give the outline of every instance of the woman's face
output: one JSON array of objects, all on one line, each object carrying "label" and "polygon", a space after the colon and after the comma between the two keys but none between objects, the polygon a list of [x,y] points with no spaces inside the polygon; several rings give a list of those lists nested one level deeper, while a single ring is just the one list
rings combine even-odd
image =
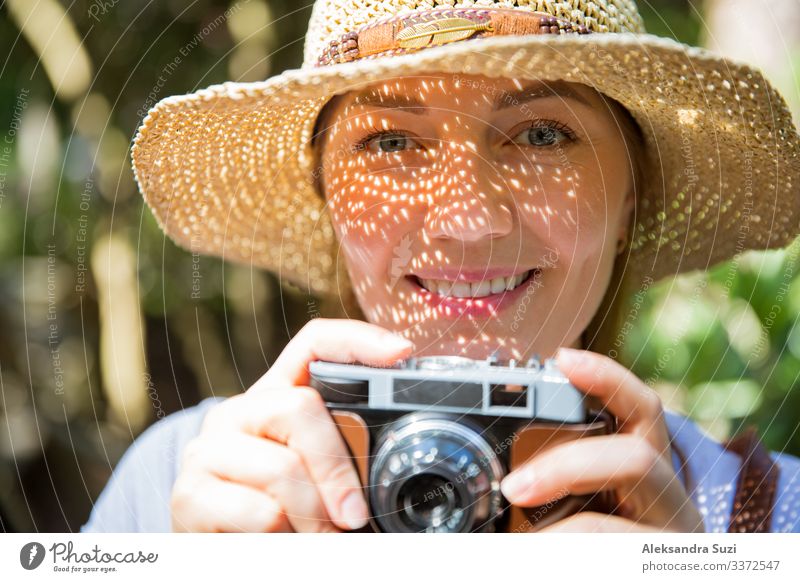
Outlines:
[{"label": "woman's face", "polygon": [[322,144],[322,187],[356,296],[368,320],[414,340],[417,355],[452,354],[481,359],[495,352],[502,358],[550,357],[560,345],[580,347],[580,336],[596,312],[609,283],[619,238],[624,238],[633,201],[631,156],[614,112],[599,94],[586,85],[466,76],[440,75],[392,79],[339,97],[333,105]]}]

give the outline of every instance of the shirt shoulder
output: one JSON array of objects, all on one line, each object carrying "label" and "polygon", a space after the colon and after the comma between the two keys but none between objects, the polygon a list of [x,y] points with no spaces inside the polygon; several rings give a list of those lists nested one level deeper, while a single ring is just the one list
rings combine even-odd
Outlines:
[{"label": "shirt shoulder", "polygon": [[778,487],[776,492],[772,518],[772,531],[784,533],[800,533],[800,458],[786,453],[776,452],[771,452],[772,459],[779,467]]},{"label": "shirt shoulder", "polygon": [[[675,412],[667,410],[664,417],[673,443],[673,464],[690,497],[704,517],[706,531],[718,533],[727,532],[742,463],[742,459],[737,453],[727,450],[723,444],[707,434],[690,419]],[[771,532],[800,532],[800,459],[785,453],[770,452],[770,456],[778,467],[779,473],[771,523]]]},{"label": "shirt shoulder", "polygon": [[116,466],[108,482],[95,503],[87,523],[82,526],[81,532],[168,532],[172,529],[169,508],[172,487],[176,478],[180,460],[186,443],[198,434],[205,415],[209,408],[224,399],[220,398],[207,398],[197,405],[169,415],[155,423],[134,440]]}]

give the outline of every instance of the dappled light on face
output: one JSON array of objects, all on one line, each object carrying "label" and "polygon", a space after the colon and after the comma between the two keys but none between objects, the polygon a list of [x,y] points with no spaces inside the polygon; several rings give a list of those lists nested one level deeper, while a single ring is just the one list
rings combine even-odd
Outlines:
[{"label": "dappled light on face", "polygon": [[[498,79],[489,91],[476,91],[467,77],[445,76],[404,78],[379,83],[344,96],[326,131],[322,162],[327,203],[356,296],[367,318],[414,339],[419,354],[452,354],[483,358],[492,353],[518,358],[552,352],[558,345],[574,345],[583,316],[582,305],[594,303],[592,282],[584,279],[589,264],[600,264],[609,247],[609,198],[596,190],[604,183],[621,190],[625,172],[615,172],[619,177],[602,176],[600,155],[585,141],[576,140],[581,124],[569,100],[551,97],[525,107],[496,106],[503,91],[520,91],[525,86],[520,80]],[[592,224],[580,228],[582,216],[592,217]],[[593,130],[603,125],[595,120]]]}]

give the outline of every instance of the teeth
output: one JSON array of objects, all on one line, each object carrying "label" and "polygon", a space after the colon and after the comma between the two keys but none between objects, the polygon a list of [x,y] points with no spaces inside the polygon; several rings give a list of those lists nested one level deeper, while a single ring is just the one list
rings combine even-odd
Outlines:
[{"label": "teeth", "polygon": [[491,294],[491,281],[482,281],[480,282],[471,284],[471,293],[473,297],[484,297]]},{"label": "teeth", "polygon": [[471,296],[471,287],[469,283],[461,282],[456,282],[452,284],[450,296],[457,297],[467,297]]},{"label": "teeth", "polygon": [[429,291],[445,296],[449,296],[463,298],[478,298],[515,289],[528,276],[529,270],[518,275],[509,277],[500,277],[485,281],[471,283],[429,279],[420,279],[421,285]]}]

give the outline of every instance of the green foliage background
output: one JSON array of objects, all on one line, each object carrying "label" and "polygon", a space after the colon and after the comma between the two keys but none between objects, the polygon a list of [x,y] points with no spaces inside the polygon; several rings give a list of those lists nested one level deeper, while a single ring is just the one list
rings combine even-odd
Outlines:
[{"label": "green foliage background", "polygon": [[[5,61],[0,72],[0,141],[13,136],[7,158],[0,165],[3,179],[0,202],[0,396],[0,531],[74,531],[82,524],[120,455],[147,424],[211,395],[228,396],[250,387],[309,316],[309,309],[324,316],[332,311],[325,303],[310,305],[298,292],[281,286],[274,276],[184,252],[165,239],[137,193],[129,166],[129,142],[141,120],[139,112],[154,90],[160,98],[235,78],[250,81],[300,66],[310,2],[248,0],[247,17],[204,31],[235,2],[226,0],[164,1],[151,3],[79,1],[58,3],[71,20],[93,65],[91,84],[81,96],[65,99],[56,96],[35,49],[5,8],[0,8],[0,44]],[[623,362],[661,394],[667,406],[691,416],[719,439],[737,432],[743,424],[756,423],[770,448],[800,455],[800,390],[796,389],[800,367],[800,279],[795,277],[798,244],[785,251],[746,255],[711,271],[659,283],[642,296],[640,313],[622,351]],[[98,287],[89,273],[85,292],[75,291],[82,214],[86,216],[89,247],[110,233],[127,239],[135,253],[136,290],[142,308],[149,405],[146,423],[133,427],[112,413],[100,368]],[[673,0],[639,2],[650,32],[697,44],[702,22],[702,4]],[[64,372],[64,391],[55,388],[47,313],[50,299],[58,308],[58,353]],[[28,120],[38,120],[38,134],[10,136],[21,101]],[[200,34],[202,38],[175,69],[164,75],[166,66]],[[200,264],[204,281],[200,299],[192,299],[192,273]],[[49,171],[35,172],[30,157],[50,155]],[[89,198],[88,210],[80,205],[82,193]]]}]

